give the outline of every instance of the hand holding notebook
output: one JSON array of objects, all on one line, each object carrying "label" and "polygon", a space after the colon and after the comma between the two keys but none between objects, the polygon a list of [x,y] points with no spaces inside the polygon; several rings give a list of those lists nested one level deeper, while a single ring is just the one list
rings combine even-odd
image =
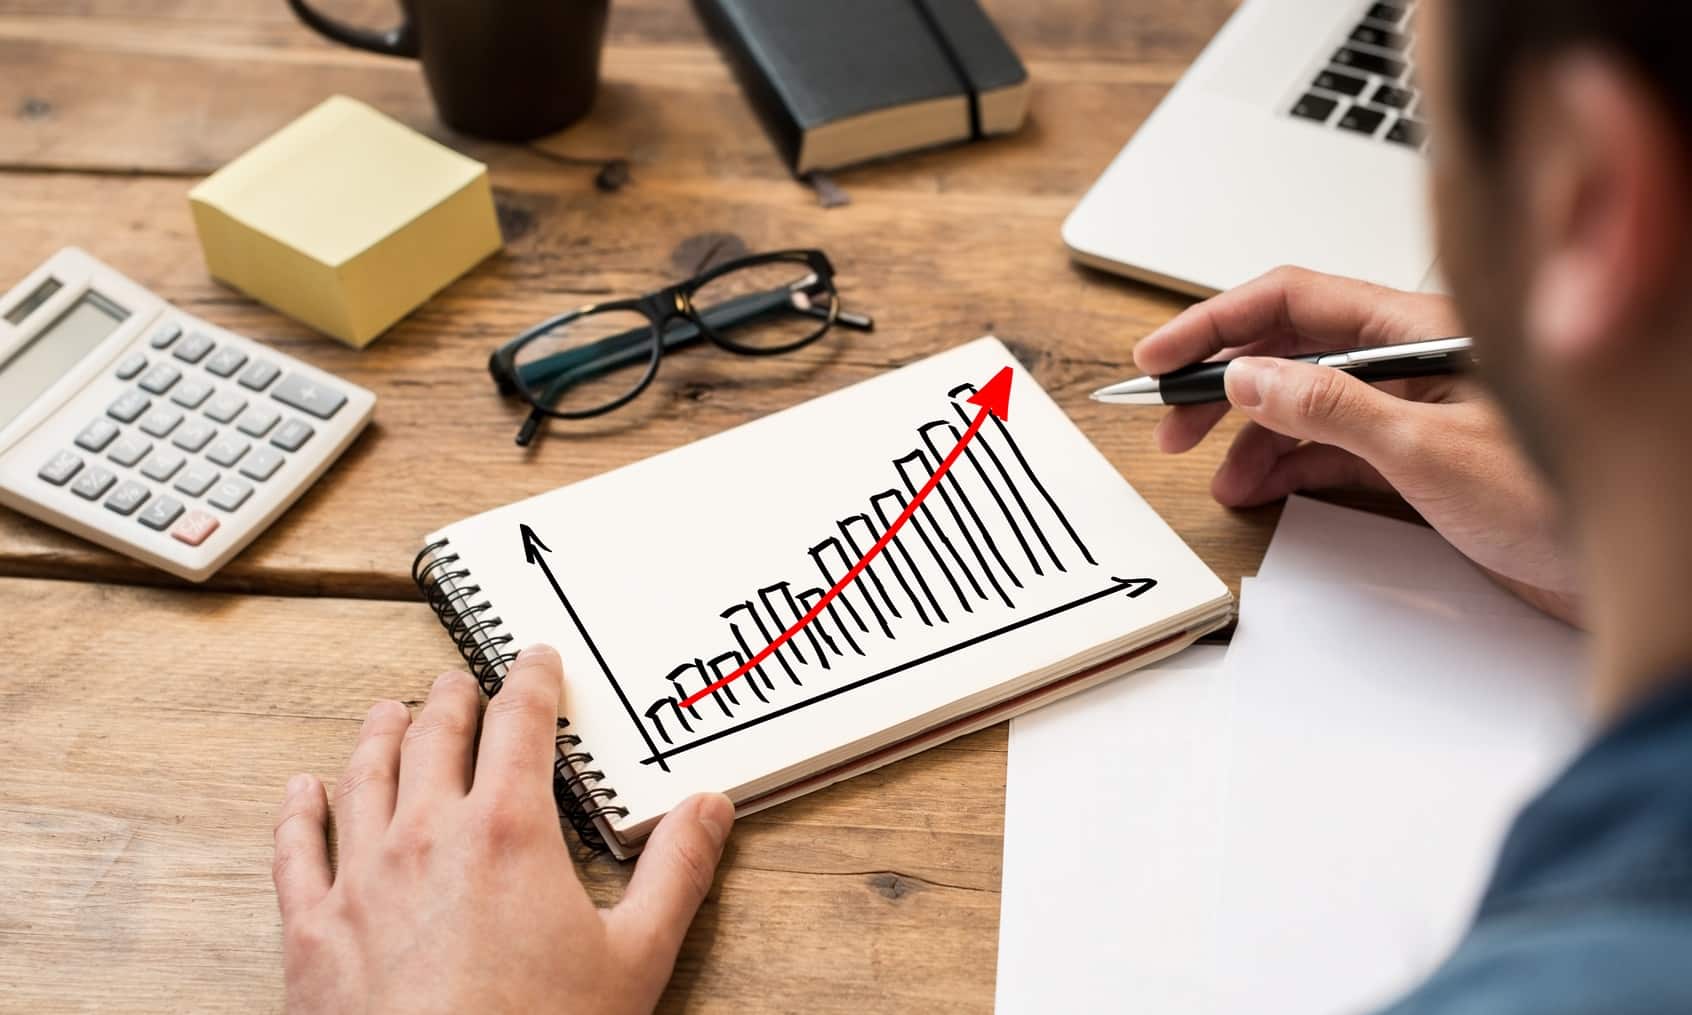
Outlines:
[{"label": "hand holding notebook", "polygon": [[[665,811],[698,790],[724,791],[745,814],[887,763],[1165,657],[1227,620],[1232,603],[1225,587],[1173,534],[995,340],[985,339],[638,464],[465,520],[428,536],[418,578],[485,689],[495,692],[514,648],[542,640],[558,647],[566,666],[556,796],[586,840],[632,856]],[[1008,366],[1014,370],[1007,419],[967,401]]]},{"label": "hand holding notebook", "polygon": [[359,1010],[378,998],[384,1011],[531,1012],[567,1005],[572,1012],[651,1012],[690,924],[709,887],[733,818],[732,804],[720,795],[699,795],[672,811],[654,833],[634,877],[616,906],[599,910],[576,875],[569,850],[551,814],[553,721],[562,687],[560,660],[550,648],[532,646],[511,664],[498,707],[481,718],[478,688],[464,673],[448,672],[436,681],[415,721],[398,701],[380,702],[370,710],[336,793],[336,862],[332,870],[328,845],[329,806],[323,785],[308,774],[292,778],[275,826],[276,860],[273,870],[282,917],[288,1010]]}]

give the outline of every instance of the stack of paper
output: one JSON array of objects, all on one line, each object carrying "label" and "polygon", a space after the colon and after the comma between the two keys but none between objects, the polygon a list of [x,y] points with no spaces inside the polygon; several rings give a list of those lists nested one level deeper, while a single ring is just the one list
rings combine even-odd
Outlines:
[{"label": "stack of paper", "polygon": [[1580,745],[1584,735],[1581,637],[1503,592],[1428,529],[1296,498],[1290,501],[1259,575],[1242,587],[1240,625],[1230,648],[1198,648],[1158,667],[1016,720],[1011,727],[998,991],[1000,1011],[1265,1012],[1355,1013],[1388,1002],[1430,972],[1461,937],[1511,817]]}]

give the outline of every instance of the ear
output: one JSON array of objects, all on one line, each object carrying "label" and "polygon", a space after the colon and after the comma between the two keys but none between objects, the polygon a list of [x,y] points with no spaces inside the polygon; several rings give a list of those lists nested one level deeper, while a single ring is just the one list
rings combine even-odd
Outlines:
[{"label": "ear", "polygon": [[1654,91],[1616,61],[1590,52],[1549,59],[1519,82],[1516,102],[1522,127],[1512,140],[1514,175],[1524,189],[1527,240],[1526,336],[1537,354],[1562,367],[1593,367],[1637,351],[1628,347],[1649,332],[1640,326],[1662,312],[1683,284],[1680,272],[1682,235],[1688,209],[1686,153],[1678,124]]}]

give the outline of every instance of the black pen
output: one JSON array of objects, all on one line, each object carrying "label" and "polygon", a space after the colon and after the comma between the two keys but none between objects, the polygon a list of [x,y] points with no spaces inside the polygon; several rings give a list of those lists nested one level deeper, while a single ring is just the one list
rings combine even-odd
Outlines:
[{"label": "black pen", "polygon": [[[1290,360],[1336,368],[1364,381],[1373,382],[1458,373],[1473,367],[1472,342],[1468,337],[1452,337],[1394,345],[1338,351],[1294,357]],[[1095,391],[1091,396],[1096,401],[1115,404],[1174,405],[1226,402],[1224,375],[1228,362],[1201,362],[1164,375],[1139,377]]]}]

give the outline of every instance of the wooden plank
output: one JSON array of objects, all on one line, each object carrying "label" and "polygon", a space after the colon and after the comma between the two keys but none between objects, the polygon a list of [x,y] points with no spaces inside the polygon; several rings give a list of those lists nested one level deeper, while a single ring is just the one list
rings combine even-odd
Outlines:
[{"label": "wooden plank", "polygon": [[[421,534],[458,516],[636,460],[992,330],[1004,335],[1106,452],[1218,570],[1231,578],[1256,565],[1265,521],[1221,513],[1204,494],[1220,442],[1184,462],[1161,460],[1148,445],[1152,413],[1104,409],[1085,402],[1085,390],[1124,371],[1130,339],[1166,319],[1181,301],[1070,266],[1056,237],[1062,216],[1225,13],[1229,3],[1160,4],[1126,19],[1085,0],[1049,5],[996,4],[995,12],[1030,59],[1038,82],[1032,125],[1015,138],[921,155],[843,174],[855,204],[825,213],[784,174],[722,63],[702,41],[691,12],[672,3],[641,0],[616,5],[604,98],[592,121],[542,145],[545,152],[451,140],[492,164],[509,247],[361,354],[340,348],[206,280],[184,205],[188,179],[93,179],[72,173],[10,174],[0,200],[12,241],[0,253],[0,279],[16,278],[61,245],[77,242],[190,311],[277,345],[378,391],[378,424],[321,485],[215,580],[223,588],[399,597],[409,595],[403,569]],[[213,0],[87,0],[74,6],[0,0],[0,109],[17,109],[21,129],[0,132],[0,164],[192,174],[213,168],[333,90],[359,95],[421,128],[437,132],[415,66],[320,43],[293,23],[284,7]],[[883,327],[874,337],[844,336],[785,362],[750,363],[711,353],[670,359],[656,387],[631,409],[520,454],[508,443],[519,413],[494,397],[481,365],[492,346],[541,316],[608,293],[638,292],[687,273],[717,240],[752,249],[813,243],[831,250],[852,304],[876,312]],[[0,573],[167,582],[166,578],[11,513],[0,513]],[[629,158],[634,182],[613,194],[592,185],[599,159]],[[376,18],[380,5],[353,5],[349,17]]]},{"label": "wooden plank", "polygon": [[[435,121],[415,62],[362,53],[327,42],[294,21],[281,2],[255,5],[244,0],[0,0],[0,110],[12,110],[13,127],[0,135],[0,166],[201,174],[215,168],[332,92],[363,98],[417,128],[447,139],[451,135]],[[1017,167],[1006,151],[1036,150],[1039,160],[1095,174],[1233,8],[1231,0],[1139,5],[1131,17],[1095,0],[1021,5],[1001,0],[989,7],[1027,62],[1037,87],[1033,124],[1019,139],[995,143],[996,157],[970,160]],[[622,0],[613,6],[601,101],[591,120],[546,144],[581,151],[610,145],[614,154],[648,163],[653,171],[734,168],[766,179],[786,178],[722,61],[705,39],[693,11],[670,0]],[[383,24],[395,17],[390,4],[340,2],[327,5],[354,23]],[[1149,93],[1139,100],[1114,94],[1095,102],[1067,86],[1106,83],[1139,85]],[[953,175],[918,172],[907,158],[896,178],[947,181]],[[503,147],[451,138],[478,157],[497,158]]]},{"label": "wooden plank", "polygon": [[[406,567],[425,533],[458,517],[627,464],[990,332],[999,334],[1100,448],[1212,567],[1231,580],[1256,568],[1274,512],[1227,513],[1208,497],[1209,476],[1226,443],[1225,436],[1178,460],[1157,454],[1149,437],[1157,412],[1091,404],[1086,392],[1129,371],[1130,344],[1184,304],[1171,296],[1074,267],[1056,238],[1069,198],[1032,194],[1015,201],[964,191],[937,197],[862,186],[849,208],[824,213],[801,190],[740,180],[641,180],[613,194],[597,190],[588,175],[529,160],[493,170],[509,246],[362,352],[341,347],[207,280],[184,203],[189,180],[13,173],[0,195],[10,240],[0,251],[0,277],[17,278],[63,243],[81,245],[190,312],[266,341],[377,392],[376,424],[322,482],[215,580],[224,588],[399,597],[410,595]],[[528,454],[510,443],[522,412],[496,396],[483,365],[493,347],[540,317],[610,294],[642,292],[689,272],[713,244],[758,249],[814,243],[835,257],[847,305],[876,314],[879,328],[870,336],[841,331],[808,351],[763,362],[702,348],[668,358],[652,390],[627,409],[598,421],[558,426]],[[166,578],[13,513],[0,511],[0,573],[162,582]]]},{"label": "wooden plank", "polygon": [[[497,162],[523,149],[454,135],[436,121],[416,63],[302,41],[276,26],[257,29],[139,20],[0,16],[0,110],[12,111],[12,125],[0,137],[0,167],[199,175],[212,171],[330,94],[350,94],[485,161]],[[1030,124],[1017,135],[940,154],[917,156],[839,174],[841,181],[933,191],[991,183],[1013,192],[1076,193],[1086,186],[1177,78],[1220,17],[1185,14],[1204,29],[1172,33],[1190,43],[1180,54],[1130,60],[1060,57],[1029,59],[1036,86]],[[789,178],[726,66],[714,50],[700,42],[622,42],[607,48],[600,99],[589,119],[537,146],[589,158],[625,157],[640,175],[728,176],[786,182]]]},{"label": "wooden plank", "polygon": [[[1101,0],[1045,0],[1037,5],[1009,0],[984,0],[983,4],[1003,32],[1025,59],[1052,55],[1127,60],[1190,58],[1193,26],[1209,25],[1202,32],[1207,36],[1237,4],[1237,0],[1141,0],[1130,9]],[[191,35],[204,28],[220,31],[281,32],[297,44],[332,46],[299,24],[281,0],[0,0],[0,16],[101,18],[173,23]],[[668,42],[700,44],[706,38],[690,4],[676,0],[614,0],[607,35],[609,44]],[[316,8],[357,26],[386,27],[397,22],[395,0],[310,0]]]},{"label": "wooden plank", "polygon": [[[276,1010],[280,1002],[279,926],[268,876],[272,812],[286,776],[303,768],[333,779],[344,761],[364,707],[378,696],[419,700],[435,672],[453,662],[450,644],[423,606],[363,601],[268,598],[0,578],[0,658],[7,660],[0,766],[0,984],[17,1010],[249,1011]],[[720,880],[691,933],[664,1007],[694,1011],[984,1009],[992,997],[1004,778],[1004,729],[1000,727],[752,817],[736,830]],[[603,856],[586,864],[581,874],[598,901],[615,900],[628,870]]]}]

